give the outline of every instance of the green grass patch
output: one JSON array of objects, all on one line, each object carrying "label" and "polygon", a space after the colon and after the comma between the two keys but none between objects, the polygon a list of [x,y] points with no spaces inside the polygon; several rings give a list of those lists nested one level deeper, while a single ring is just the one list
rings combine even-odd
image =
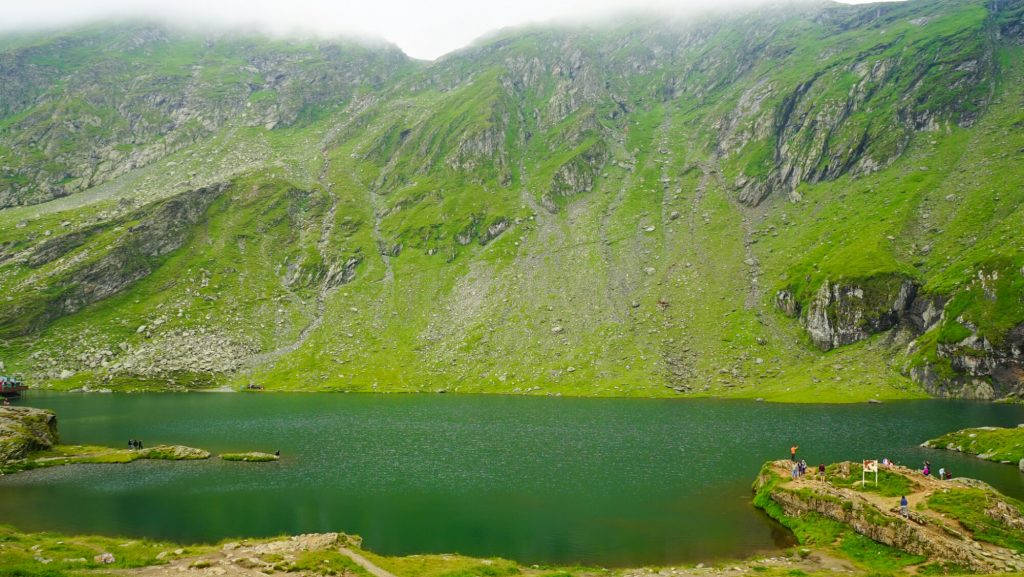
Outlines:
[{"label": "green grass patch", "polygon": [[1024,504],[1011,498],[997,495],[990,491],[979,489],[951,489],[941,492],[936,492],[929,496],[927,503],[930,509],[954,517],[971,531],[975,540],[983,541],[1020,552],[1024,552],[1024,533],[1018,529],[1004,525],[985,512],[989,509],[998,506],[1001,501],[1012,515],[1020,516],[1024,515]]},{"label": "green grass patch", "polygon": [[1024,428],[981,427],[958,430],[927,441],[927,445],[932,448],[953,450],[979,456],[984,459],[997,462],[1005,462],[1016,464],[1024,457]]}]

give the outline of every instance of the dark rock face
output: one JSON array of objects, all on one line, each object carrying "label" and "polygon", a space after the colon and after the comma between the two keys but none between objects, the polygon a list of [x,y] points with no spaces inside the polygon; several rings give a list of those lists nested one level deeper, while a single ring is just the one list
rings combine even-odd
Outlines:
[{"label": "dark rock face", "polygon": [[[803,322],[812,341],[823,350],[829,350],[836,347],[853,343],[896,326],[910,309],[918,288],[914,282],[901,276],[887,275],[887,276],[833,283],[827,280],[822,284],[808,307]],[[777,302],[786,300],[780,293],[777,297]]]},{"label": "dark rock face", "polygon": [[776,294],[775,301],[776,307],[788,317],[795,318],[799,316],[801,309],[800,303],[795,298],[791,291],[783,289]]},{"label": "dark rock face", "polygon": [[1024,44],[1024,0],[1011,0],[994,3],[999,25],[999,31],[1002,36],[1013,40],[1020,44]]},{"label": "dark rock face", "polygon": [[1013,328],[999,344],[994,344],[984,337],[973,334],[956,343],[939,343],[936,348],[939,358],[947,360],[954,374],[948,375],[929,363],[910,369],[911,377],[920,384],[931,394],[938,396],[990,400],[1003,397],[1024,395],[1024,322]]},{"label": "dark rock face", "polygon": [[[789,289],[780,291],[775,296],[776,307],[789,317],[799,317],[813,343],[825,351],[862,340],[872,335],[895,328],[901,328],[920,336],[941,321],[949,298],[943,295],[921,293],[916,282],[899,275],[884,275],[878,277],[823,282],[809,303],[804,308]],[[930,362],[907,368],[907,374],[934,396],[985,400],[1024,395],[1024,323],[1013,328],[998,344],[974,333],[956,343],[937,343],[936,355],[949,365],[938,366]]]},{"label": "dark rock face", "polygon": [[557,212],[557,206],[554,200],[555,197],[569,197],[591,191],[594,186],[601,168],[609,158],[609,150],[602,140],[598,142],[564,164],[555,172],[549,192],[542,197],[542,204],[551,212]]},{"label": "dark rock face", "polygon": [[26,407],[0,407],[0,464],[12,459],[18,459],[33,451],[48,449],[58,442],[57,423],[55,414],[45,410]]},{"label": "dark rock face", "polygon": [[185,240],[190,227],[198,222],[215,197],[225,189],[225,184],[201,189],[171,199],[158,208],[150,218],[135,227],[120,239],[120,246],[91,266],[79,271],[70,279],[71,289],[66,295],[55,303],[62,314],[69,314],[87,305],[112,295],[150,273],[152,269],[149,260],[167,255],[181,246]]},{"label": "dark rock face", "polygon": [[913,299],[906,311],[903,318],[910,327],[917,333],[922,333],[935,325],[941,318],[945,304],[949,301],[944,295],[934,295],[918,293]]}]

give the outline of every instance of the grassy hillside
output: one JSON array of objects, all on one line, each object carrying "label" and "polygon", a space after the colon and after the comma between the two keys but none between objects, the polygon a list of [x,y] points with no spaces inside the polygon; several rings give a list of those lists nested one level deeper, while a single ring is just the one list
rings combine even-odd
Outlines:
[{"label": "grassy hillside", "polygon": [[[919,0],[903,4],[775,6],[681,22],[641,15],[587,27],[537,27],[503,32],[428,65],[411,62],[389,47],[218,37],[213,41],[151,26],[126,34],[146,51],[125,65],[109,54],[128,40],[101,27],[0,41],[0,75],[14,87],[0,115],[0,188],[12,206],[0,211],[0,358],[38,384],[63,388],[128,388],[258,385],[273,389],[484,392],[636,396],[722,395],[800,401],[900,398],[933,394],[993,398],[1021,391],[1024,296],[1024,173],[1022,4]],[[117,121],[71,109],[67,117],[92,123],[61,148],[46,143],[65,116],[40,116],[54,103],[101,98],[145,116],[161,109],[181,122],[155,122],[156,131],[121,130]],[[147,83],[144,96],[102,86],[140,68],[157,78],[192,71],[182,84]],[[98,159],[88,150],[148,143],[167,142],[158,152]],[[168,97],[183,90],[206,95],[183,104]],[[210,120],[181,141],[189,117]],[[66,166],[81,156],[88,183]]]}]

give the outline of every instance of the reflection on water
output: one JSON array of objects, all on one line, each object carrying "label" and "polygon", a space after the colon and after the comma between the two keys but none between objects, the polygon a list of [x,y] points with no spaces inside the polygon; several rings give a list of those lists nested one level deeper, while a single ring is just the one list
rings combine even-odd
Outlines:
[{"label": "reflection on water", "polygon": [[784,457],[795,442],[809,463],[884,457],[915,466],[926,458],[958,475],[982,478],[1013,496],[1024,497],[1024,483],[1016,468],[917,447],[923,440],[963,426],[992,425],[1012,426],[1024,420],[1024,408],[1011,405],[932,401],[830,406],[782,405],[738,401],[586,399],[440,395],[251,394],[36,395],[29,402],[58,411],[63,442],[126,445],[128,438],[141,438],[146,444],[179,443],[215,451],[282,450],[278,463],[139,462],[123,466],[88,465],[42,470],[0,478],[0,520],[22,528],[144,536],[190,542],[244,536],[336,530],[362,534],[368,547],[385,554],[444,552],[506,557],[525,562],[643,565],[739,556],[792,544],[791,535],[750,506],[750,485],[764,460]]}]

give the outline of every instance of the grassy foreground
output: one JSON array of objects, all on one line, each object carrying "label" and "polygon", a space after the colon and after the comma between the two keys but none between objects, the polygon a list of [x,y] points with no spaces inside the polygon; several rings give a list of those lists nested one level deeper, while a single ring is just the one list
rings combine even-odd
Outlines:
[{"label": "grassy foreground", "polygon": [[[186,546],[165,542],[92,536],[68,536],[52,533],[28,533],[0,525],[0,577],[98,577],[111,575],[157,577],[180,575],[225,575],[278,574],[323,576],[368,577],[374,574],[349,554],[363,558],[375,570],[394,577],[686,577],[757,575],[763,577],[812,577],[832,575],[870,576],[900,573],[918,558],[888,552],[871,541],[844,536],[840,547],[808,545],[746,560],[726,560],[665,567],[615,568],[526,565],[500,558],[476,558],[453,554],[431,554],[387,557],[364,550],[360,538],[337,534],[318,534],[221,542],[216,544]],[[917,566],[918,575],[959,573],[956,567],[933,565]]]},{"label": "grassy foreground", "polygon": [[996,462],[1017,464],[1024,456],[1024,428],[979,427],[958,430],[927,441],[921,445],[930,448],[952,450],[974,455],[982,459]]},{"label": "grassy foreground", "polygon": [[[319,534],[222,542],[217,544],[184,546],[165,542],[92,536],[68,536],[52,533],[27,533],[0,525],[0,577],[76,577],[116,575],[220,575],[249,574],[243,570],[257,570],[265,574],[278,574],[365,577],[372,575],[345,553],[346,549],[363,557],[374,566],[396,577],[501,577],[521,575],[527,577],[653,577],[657,575],[758,575],[766,577],[805,577],[815,575],[834,575],[838,569],[847,575],[865,575],[869,572],[859,564],[852,566],[831,557],[822,563],[819,553],[806,548],[783,551],[772,557],[761,557],[744,561],[730,560],[660,568],[626,568],[568,567],[525,565],[499,558],[476,558],[453,554],[438,554],[385,557],[362,549],[358,537]],[[103,563],[101,556],[107,552],[113,556],[113,562]]]}]

